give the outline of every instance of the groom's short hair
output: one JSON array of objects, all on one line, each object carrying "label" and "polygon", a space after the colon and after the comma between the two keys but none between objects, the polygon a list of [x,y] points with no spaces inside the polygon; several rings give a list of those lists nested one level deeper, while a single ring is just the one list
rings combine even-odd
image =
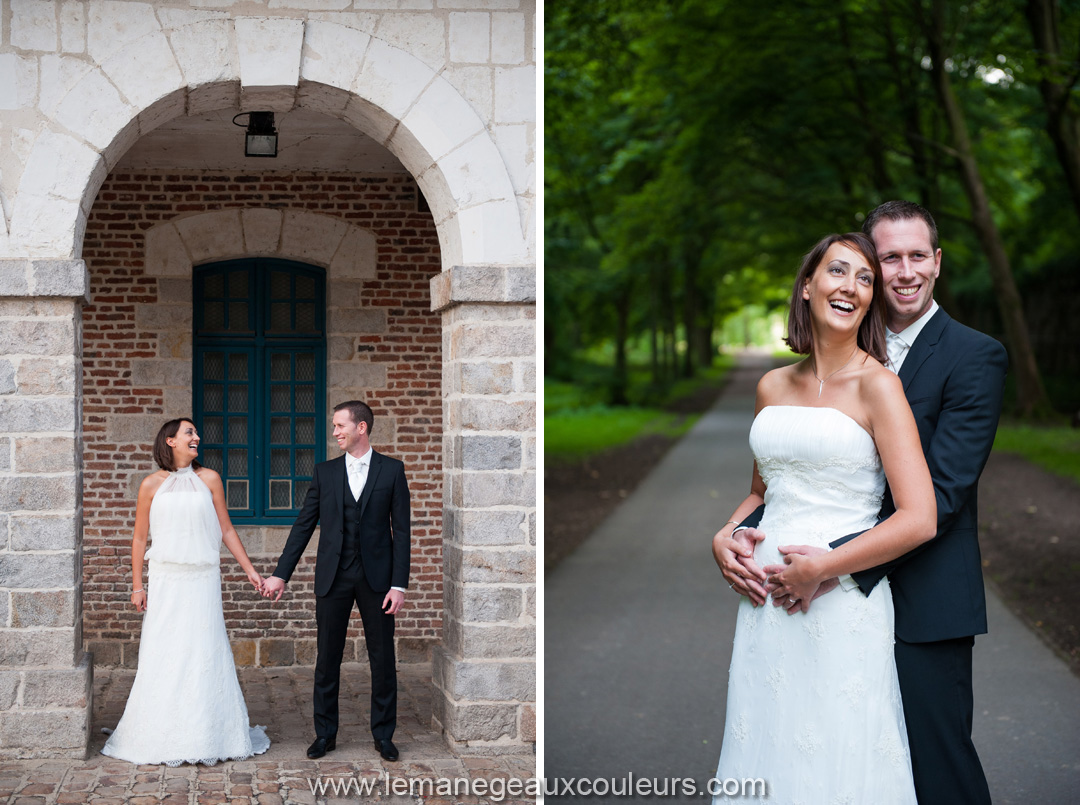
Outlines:
[{"label": "groom's short hair", "polygon": [[862,226],[862,232],[872,238],[873,228],[883,220],[900,221],[914,219],[923,221],[927,226],[929,232],[932,250],[936,252],[939,247],[939,239],[936,223],[931,213],[919,204],[904,200],[894,200],[883,203],[871,211],[864,220]]},{"label": "groom's short hair", "polygon": [[343,410],[348,410],[352,419],[356,424],[363,422],[367,424],[367,432],[370,436],[373,428],[374,417],[371,408],[363,402],[355,400],[351,400],[337,404],[333,410],[335,413]]}]

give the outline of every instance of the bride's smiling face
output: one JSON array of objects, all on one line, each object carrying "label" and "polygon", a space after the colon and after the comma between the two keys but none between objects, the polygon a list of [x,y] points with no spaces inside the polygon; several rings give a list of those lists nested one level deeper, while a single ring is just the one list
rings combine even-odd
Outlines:
[{"label": "bride's smiling face", "polygon": [[173,453],[174,465],[178,467],[185,466],[197,458],[200,439],[193,423],[188,421],[182,421],[176,435],[166,440]]},{"label": "bride's smiling face", "polygon": [[864,255],[844,243],[834,243],[827,251],[813,273],[805,282],[802,293],[803,300],[808,300],[812,321],[837,329],[857,331],[870,306],[873,297],[874,271]]}]

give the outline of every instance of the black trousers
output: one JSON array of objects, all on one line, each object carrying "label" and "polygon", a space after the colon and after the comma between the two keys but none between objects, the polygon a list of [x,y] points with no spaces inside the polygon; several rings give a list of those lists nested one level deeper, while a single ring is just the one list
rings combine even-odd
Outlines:
[{"label": "black trousers", "polygon": [[329,738],[337,735],[339,716],[340,667],[354,600],[360,611],[371,672],[372,687],[370,713],[371,733],[376,740],[391,739],[396,727],[397,693],[394,636],[394,616],[386,614],[381,607],[386,594],[377,592],[370,587],[358,562],[349,570],[339,570],[326,596],[316,596],[317,656],[314,678],[314,720],[316,736]]},{"label": "black trousers", "polygon": [[990,805],[991,801],[985,776],[971,737],[973,713],[972,660],[973,637],[925,643],[908,643],[896,638],[895,656],[911,752],[915,787],[919,805]]}]

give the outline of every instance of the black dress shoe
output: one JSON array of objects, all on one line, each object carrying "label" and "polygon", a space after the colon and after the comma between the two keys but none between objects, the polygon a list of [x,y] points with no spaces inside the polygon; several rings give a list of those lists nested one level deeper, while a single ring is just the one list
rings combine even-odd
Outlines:
[{"label": "black dress shoe", "polygon": [[336,737],[325,738],[321,737],[317,737],[316,739],[307,750],[307,757],[311,759],[317,759],[323,757],[327,752],[332,751],[336,748]]},{"label": "black dress shoe", "polygon": [[374,743],[382,758],[388,761],[394,761],[398,760],[399,756],[398,750],[390,739],[384,739],[380,740],[376,739]]}]

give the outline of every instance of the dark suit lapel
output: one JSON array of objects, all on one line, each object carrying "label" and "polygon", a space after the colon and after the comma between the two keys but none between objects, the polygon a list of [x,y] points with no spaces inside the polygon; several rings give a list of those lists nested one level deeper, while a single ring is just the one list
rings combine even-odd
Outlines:
[{"label": "dark suit lapel", "polygon": [[362,518],[370,497],[383,462],[380,454],[372,450],[372,455],[369,467],[369,471],[361,497],[359,502],[360,506],[360,516]]},{"label": "dark suit lapel", "polygon": [[343,499],[346,470],[346,463],[343,455],[330,461],[330,476],[329,481],[332,492],[333,511],[338,512],[340,514],[343,510],[344,503]]},{"label": "dark suit lapel", "polygon": [[951,320],[947,313],[940,307],[926,324],[916,339],[904,361],[898,374],[906,394],[912,382],[922,366],[934,352],[937,344],[946,326]]}]

